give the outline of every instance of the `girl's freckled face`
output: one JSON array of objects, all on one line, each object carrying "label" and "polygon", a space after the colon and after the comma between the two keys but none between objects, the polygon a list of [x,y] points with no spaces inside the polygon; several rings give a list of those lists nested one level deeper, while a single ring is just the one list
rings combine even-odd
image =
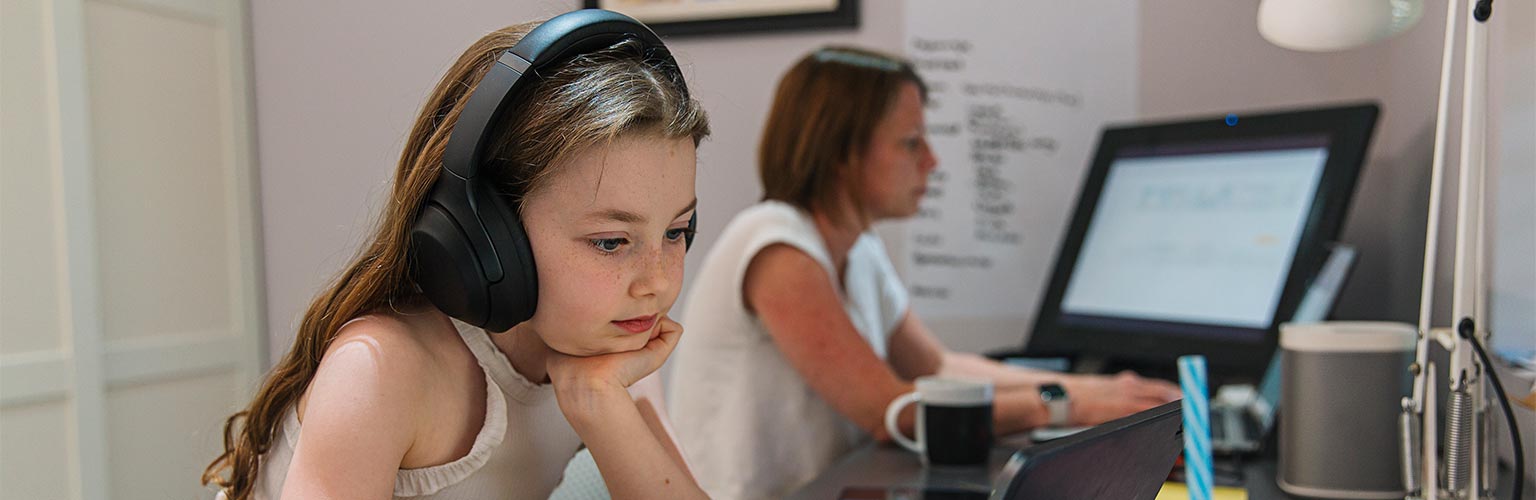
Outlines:
[{"label": "girl's freckled face", "polygon": [[696,153],[692,138],[669,139],[650,134],[622,138],[590,149],[554,166],[543,186],[524,200],[521,216],[533,247],[539,281],[539,301],[529,325],[550,348],[571,355],[589,355],[636,350],[646,345],[661,317],[668,313],[681,290],[687,223],[693,214]]}]

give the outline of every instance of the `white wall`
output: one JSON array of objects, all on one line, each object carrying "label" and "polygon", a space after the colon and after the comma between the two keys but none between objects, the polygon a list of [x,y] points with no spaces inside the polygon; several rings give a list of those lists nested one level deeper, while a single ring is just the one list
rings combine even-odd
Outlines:
[{"label": "white wall", "polygon": [[1494,348],[1525,351],[1528,358],[1536,348],[1536,3],[1528,2],[1499,3],[1494,16],[1502,16],[1501,31],[1490,35],[1490,52],[1496,55],[1489,69],[1490,134],[1488,146],[1489,164],[1489,194],[1493,208],[1489,223],[1493,245],[1491,253],[1490,316]]},{"label": "white wall", "polygon": [[[271,351],[274,357],[287,350],[299,315],[317,290],[355,252],[379,204],[411,120],[431,86],[460,51],[483,32],[508,24],[564,12],[578,2],[553,0],[397,2],[360,14],[353,4],[272,0],[252,5]],[[1143,116],[1162,117],[1373,98],[1383,102],[1384,112],[1343,238],[1362,247],[1362,261],[1340,306],[1343,317],[1412,321],[1416,317],[1429,160],[1443,11],[1430,8],[1421,24],[1398,38],[1360,50],[1338,54],[1301,54],[1269,46],[1258,35],[1254,24],[1258,1],[1159,0],[1157,8],[1142,8],[1139,99]],[[689,76],[690,86],[709,111],[715,134],[700,149],[701,235],[688,260],[692,272],[730,216],[760,197],[755,170],[755,146],[777,79],[793,60],[823,43],[846,42],[899,51],[903,42],[903,2],[864,0],[857,30],[717,36],[669,40]],[[1496,168],[1515,183],[1499,186],[1503,210],[1494,224],[1525,224],[1524,239],[1498,240],[1495,266],[1531,275],[1530,143],[1516,140],[1504,143],[1504,154],[1517,160]],[[1025,330],[950,321],[932,325],[949,346],[972,351],[1018,344]],[[1506,72],[1506,92],[1517,108],[1504,114],[1507,132],[1532,137],[1531,73]],[[1494,312],[1530,330],[1534,278],[1515,278],[1494,282],[1507,306]],[[1530,6],[1505,3],[1499,14],[1510,15],[1506,45],[1532,46]]]},{"label": "white wall", "polygon": [[[356,251],[388,189],[389,177],[416,112],[435,82],[464,48],[484,33],[509,24],[556,15],[572,8],[579,2],[547,0],[419,2],[394,2],[361,16],[353,3],[276,0],[252,4],[258,117],[258,138],[262,177],[271,357],[275,359],[290,348],[295,327],[310,299]],[[870,2],[861,12],[863,28],[857,30],[681,39],[668,42],[688,76],[690,88],[710,112],[713,135],[700,149],[700,236],[690,254],[688,269],[695,269],[730,216],[759,198],[755,166],[755,145],[777,80],[795,58],[822,44],[839,41],[898,50],[901,26],[900,2]]]},{"label": "white wall", "polygon": [[715,240],[732,216],[759,200],[762,195],[757,168],[757,146],[778,81],[791,64],[807,53],[826,44],[843,43],[899,51],[903,42],[902,2],[865,0],[862,5],[860,28],[830,31],[681,38],[666,41],[686,68],[690,89],[702,102],[710,116],[712,135],[701,147],[697,186],[699,201],[700,232],[686,262],[685,284],[689,283]]},{"label": "white wall", "polygon": [[[1205,0],[1160,0],[1158,9],[1144,9],[1142,55],[1142,113],[1147,116],[1219,112],[1234,108],[1275,107],[1360,98],[1378,99],[1384,107],[1341,239],[1359,247],[1362,256],[1340,303],[1338,313],[1343,318],[1417,322],[1428,201],[1431,152],[1445,12],[1444,3],[1430,1],[1419,24],[1395,38],[1348,52],[1318,54],[1289,51],[1265,43],[1253,26],[1258,2],[1213,2]],[[1536,248],[1532,236],[1536,184],[1533,179],[1532,139],[1536,139],[1536,108],[1531,95],[1536,88],[1536,11],[1529,2],[1497,4],[1490,46],[1490,170],[1489,190],[1499,204],[1488,224],[1497,231],[1492,235],[1493,326],[1512,333],[1495,338],[1505,346],[1536,347],[1536,292]],[[1448,224],[1441,229],[1435,324],[1449,325],[1453,230]],[[1448,174],[1441,223],[1454,222],[1455,164],[1447,161]],[[1456,129],[1452,128],[1450,159],[1455,160]]]},{"label": "white wall", "polygon": [[334,1],[271,0],[251,3],[263,218],[271,362],[290,348],[294,330],[309,301],[353,255],[365,237],[388,190],[391,174],[415,115],[436,81],[465,47],[488,31],[527,20],[552,16],[568,10],[574,2],[529,0],[517,1],[395,2],[391,5]]},{"label": "white wall", "polygon": [[255,179],[245,0],[182,2],[163,0],[2,0],[0,8],[0,190],[0,270],[0,499],[123,500],[212,497],[197,481],[198,473],[221,449],[223,419],[245,404],[246,394],[263,370],[261,348],[267,333],[262,317]]}]

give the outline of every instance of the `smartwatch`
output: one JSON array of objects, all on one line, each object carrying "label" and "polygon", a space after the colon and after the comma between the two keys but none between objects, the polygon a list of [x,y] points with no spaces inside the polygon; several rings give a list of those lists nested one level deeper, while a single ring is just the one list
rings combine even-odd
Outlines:
[{"label": "smartwatch", "polygon": [[1041,399],[1048,411],[1049,415],[1048,425],[1052,427],[1060,427],[1065,426],[1069,423],[1070,415],[1070,405],[1067,393],[1063,386],[1056,383],[1046,383],[1039,386]]}]

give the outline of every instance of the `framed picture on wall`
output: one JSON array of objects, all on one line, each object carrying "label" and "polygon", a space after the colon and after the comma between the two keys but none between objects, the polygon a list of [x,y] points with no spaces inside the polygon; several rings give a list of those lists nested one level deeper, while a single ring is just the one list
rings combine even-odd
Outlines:
[{"label": "framed picture on wall", "polygon": [[858,0],[583,0],[583,7],[608,9],[626,14],[645,23],[661,36],[677,36],[833,28],[854,28],[858,26]]}]

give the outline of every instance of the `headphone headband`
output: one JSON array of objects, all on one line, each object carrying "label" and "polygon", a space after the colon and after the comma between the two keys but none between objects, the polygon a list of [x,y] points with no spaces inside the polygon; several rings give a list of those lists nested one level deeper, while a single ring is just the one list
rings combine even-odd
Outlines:
[{"label": "headphone headband", "polygon": [[677,66],[661,40],[647,27],[632,18],[616,12],[597,9],[584,9],[560,15],[536,27],[511,48],[503,52],[487,72],[469,98],[455,125],[444,153],[444,170],[461,179],[469,179],[478,175],[485,145],[496,117],[503,113],[519,91],[536,78],[523,78],[531,69],[536,76],[539,70],[566,61],[578,55],[597,51],[629,38],[640,39],[647,48],[647,58],[660,51],[662,63],[676,74]]}]

